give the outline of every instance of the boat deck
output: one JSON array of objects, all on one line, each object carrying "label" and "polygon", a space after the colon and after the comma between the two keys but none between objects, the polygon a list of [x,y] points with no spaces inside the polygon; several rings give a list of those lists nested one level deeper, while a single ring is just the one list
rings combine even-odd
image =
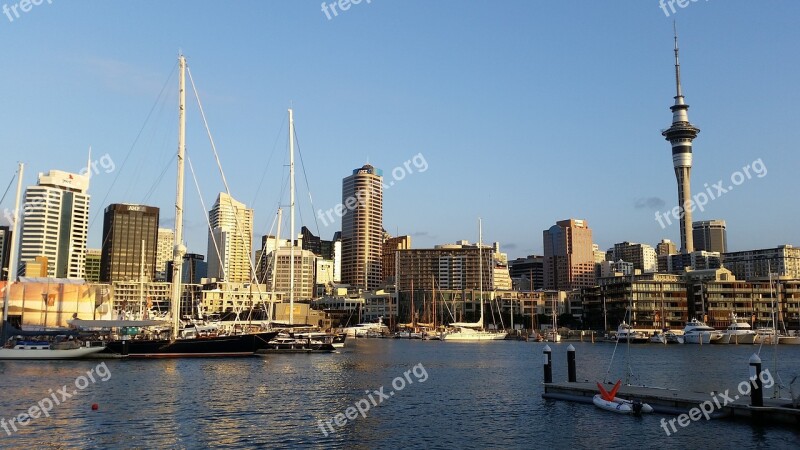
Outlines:
[{"label": "boat deck", "polygon": [[[781,399],[763,398],[764,407],[750,407],[750,396],[739,396],[737,392],[732,391],[728,394],[735,400],[731,403],[724,404],[724,397],[706,392],[693,392],[653,387],[639,386],[621,386],[616,397],[628,399],[637,399],[651,405],[656,413],[669,414],[687,414],[690,409],[698,407],[701,403],[718,399],[722,407],[715,409],[710,418],[745,418],[753,420],[763,420],[771,423],[800,424],[800,409],[793,408],[790,399]],[[598,393],[598,388],[594,382],[560,382],[558,383],[544,383],[544,392],[541,396],[546,399],[570,401],[591,404],[594,395]]]}]

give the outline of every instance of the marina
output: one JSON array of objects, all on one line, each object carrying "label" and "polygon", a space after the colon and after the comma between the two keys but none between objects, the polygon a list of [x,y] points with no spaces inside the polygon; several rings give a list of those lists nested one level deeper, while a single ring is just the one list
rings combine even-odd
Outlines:
[{"label": "marina", "polygon": [[[665,445],[661,419],[669,420],[677,416],[653,413],[638,418],[612,414],[589,404],[544,399],[545,387],[542,383],[542,343],[509,341],[489,343],[451,343],[396,339],[349,339],[344,350],[336,353],[297,355],[274,354],[244,359],[192,359],[105,361],[111,375],[108,381],[91,385],[77,396],[10,436],[0,431],[0,447],[48,448],[52,434],[62,436],[61,445],[68,448],[129,448],[132,441],[142,448],[203,448],[218,446],[239,449],[258,447],[281,448],[392,448],[402,445],[407,448],[453,447],[466,448],[532,448],[540,447],[605,448],[617,445],[652,447]],[[637,380],[642,384],[709,393],[713,390],[734,388],[748,376],[747,362],[753,346],[632,346]],[[57,362],[0,362],[0,390],[13,389],[14,395],[0,397],[0,408],[7,418],[22,412],[49,394],[48,390],[67,384],[96,364],[92,361],[65,361]],[[712,435],[722,435],[744,447],[792,448],[800,438],[798,429],[778,424],[721,419],[695,422],[669,437],[668,446],[690,447]],[[393,390],[392,380],[421,363],[429,376],[425,382],[415,382],[367,413],[326,436],[318,426],[363,398],[365,390]],[[580,380],[601,381],[614,347],[605,344],[573,343],[578,353]],[[779,369],[786,384],[788,374],[800,372],[800,352],[789,346],[782,354]],[[554,350],[553,378],[559,382],[567,380],[566,344],[549,344]],[[772,367],[769,348],[761,352],[766,367]],[[616,368],[610,378],[624,378],[621,368]],[[490,426],[475,426],[491,416]],[[698,402],[711,397],[697,394]],[[89,406],[99,404],[97,412]]]}]

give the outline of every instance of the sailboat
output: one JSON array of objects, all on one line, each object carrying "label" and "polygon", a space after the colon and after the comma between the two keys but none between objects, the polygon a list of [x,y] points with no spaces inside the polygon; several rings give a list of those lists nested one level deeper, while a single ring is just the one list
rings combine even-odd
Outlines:
[{"label": "sailboat", "polygon": [[[4,290],[4,299],[2,315],[2,348],[0,348],[0,360],[53,360],[81,358],[104,350],[104,346],[92,346],[88,343],[83,344],[75,338],[76,332],[52,331],[25,331],[17,329],[11,325],[8,319],[11,286],[17,272],[17,253],[16,244],[18,240],[20,202],[24,164],[19,163],[14,215],[12,227],[12,239],[10,247],[8,280]],[[55,338],[53,340],[41,340],[45,337]],[[26,339],[31,338],[37,337],[39,340]]]},{"label": "sailboat", "polygon": [[[124,334],[122,339],[114,340],[107,343],[106,353],[132,358],[215,357],[253,356],[257,350],[265,347],[267,342],[276,336],[278,332],[245,333],[225,336],[199,337],[192,326],[184,335],[180,319],[181,285],[183,256],[186,250],[182,243],[183,228],[185,136],[186,123],[185,112],[186,99],[185,94],[186,60],[182,54],[179,58],[180,75],[179,80],[179,141],[177,157],[177,181],[175,231],[175,248],[173,254],[173,265],[171,307],[172,326],[170,339],[129,339]],[[151,321],[78,321],[76,325],[89,328],[99,327],[124,329],[130,327],[148,326]]]},{"label": "sailboat", "polygon": [[558,300],[554,295],[553,299],[552,316],[552,328],[544,333],[544,340],[547,342],[552,342],[556,343],[561,342],[561,336],[558,332],[557,316],[558,312]]},{"label": "sailboat", "polygon": [[502,340],[506,339],[507,333],[503,331],[490,331],[484,330],[484,311],[483,288],[482,241],[482,224],[479,219],[479,241],[478,245],[479,253],[479,287],[480,297],[479,301],[480,317],[478,321],[473,323],[465,322],[457,322],[449,324],[454,330],[442,334],[441,340],[446,341],[479,341]]},{"label": "sailboat", "polygon": [[[308,332],[296,333],[288,331],[281,332],[278,336],[268,341],[266,347],[258,351],[258,353],[298,353],[321,352],[332,352],[338,348],[344,347],[346,335],[329,333],[317,330]],[[289,236],[290,254],[289,258],[290,272],[289,294],[290,308],[289,327],[295,326],[294,320],[295,252],[296,243],[295,236],[295,179],[294,156],[294,128],[293,109],[288,109],[289,131],[289,142],[290,162],[289,166],[290,200],[290,227]],[[274,285],[276,278],[275,273],[277,265],[273,264],[273,271],[272,280]]]}]

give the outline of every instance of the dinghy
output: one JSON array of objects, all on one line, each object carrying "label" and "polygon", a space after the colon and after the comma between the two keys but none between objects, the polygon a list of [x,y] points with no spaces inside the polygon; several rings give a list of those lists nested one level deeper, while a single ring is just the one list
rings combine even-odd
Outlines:
[{"label": "dinghy", "polygon": [[628,400],[616,397],[614,397],[621,384],[621,380],[619,380],[609,394],[600,383],[596,383],[601,393],[597,394],[593,397],[593,403],[598,407],[602,409],[618,413],[625,414],[641,415],[643,413],[653,413],[653,408],[649,405],[637,400]]}]

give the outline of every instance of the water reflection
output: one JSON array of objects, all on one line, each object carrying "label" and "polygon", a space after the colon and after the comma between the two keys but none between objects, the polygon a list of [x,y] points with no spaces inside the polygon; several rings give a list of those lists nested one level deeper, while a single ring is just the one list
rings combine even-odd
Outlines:
[{"label": "water reflection", "polygon": [[[66,403],[55,408],[49,418],[40,418],[10,437],[0,430],[0,448],[205,448],[216,446],[231,448],[382,448],[524,448],[551,447],[600,448],[624,445],[651,447],[668,444],[696,447],[698,442],[719,443],[719,435],[730,441],[777,448],[797,445],[800,433],[780,427],[757,427],[730,421],[696,422],[666,440],[657,415],[637,419],[614,416],[588,405],[542,400],[542,343],[503,342],[478,345],[396,340],[353,340],[341,354],[269,355],[259,358],[215,360],[106,361],[112,379],[93,384]],[[734,389],[748,374],[747,359],[758,348],[750,346],[642,346],[630,347],[630,365],[644,384],[704,391]],[[0,410],[6,419],[27,410],[34,403],[98,364],[94,361],[0,362]],[[421,362],[429,376],[425,382],[414,381],[388,399],[326,436],[318,427],[382,386],[390,391],[392,380]],[[607,372],[614,345],[576,343],[579,379],[602,380]],[[779,366],[784,381],[800,373],[800,348],[781,348]],[[566,344],[553,345],[554,379],[566,379]],[[629,351],[621,346],[616,351],[610,377],[624,376]],[[764,366],[772,368],[773,349],[762,348]],[[90,411],[92,402],[100,405],[99,411]]]}]

